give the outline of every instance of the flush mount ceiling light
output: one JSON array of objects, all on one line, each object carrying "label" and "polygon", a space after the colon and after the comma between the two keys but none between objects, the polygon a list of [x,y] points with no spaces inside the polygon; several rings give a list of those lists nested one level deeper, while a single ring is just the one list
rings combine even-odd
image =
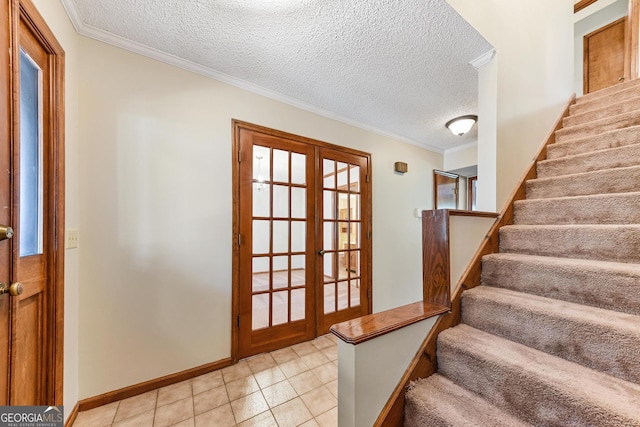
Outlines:
[{"label": "flush mount ceiling light", "polygon": [[461,136],[465,134],[470,131],[473,126],[477,121],[478,117],[475,115],[467,115],[455,118],[447,122],[445,126],[455,135]]}]

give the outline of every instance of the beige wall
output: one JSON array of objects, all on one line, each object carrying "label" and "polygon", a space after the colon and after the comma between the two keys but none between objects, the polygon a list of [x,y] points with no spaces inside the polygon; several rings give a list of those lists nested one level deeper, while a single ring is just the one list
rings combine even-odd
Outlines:
[{"label": "beige wall", "polygon": [[[501,209],[538,148],[573,91],[573,2],[569,0],[541,0],[533,2],[515,2],[507,0],[487,0],[480,3],[475,0],[447,0],[450,4],[496,48],[497,53],[491,64],[481,68],[479,82],[481,95],[484,88],[497,84],[497,89],[493,94],[496,106],[495,113],[495,124],[491,124],[491,99],[479,99],[479,125],[486,129],[479,128],[479,151],[492,153],[491,146],[485,146],[492,133],[491,126],[496,128],[495,153],[496,168],[485,168],[480,162],[478,184],[491,182],[491,175],[495,170],[496,188],[496,209]],[[483,160],[491,162],[491,157]]]},{"label": "beige wall", "polygon": [[[80,399],[231,356],[231,252],[232,248],[231,151],[231,119],[234,118],[373,153],[373,292],[375,312],[421,299],[421,223],[413,215],[413,207],[431,205],[432,169],[442,167],[443,156],[372,133],[92,40],[80,37],[80,203],[82,243],[80,322]],[[394,161],[408,161],[411,172],[401,176],[393,172]]]},{"label": "beige wall", "polygon": [[[50,0],[33,0],[33,2],[53,32],[65,51],[65,165],[66,169],[65,198],[65,216],[66,228],[79,228],[79,198],[78,189],[79,181],[78,158],[78,72],[78,37],[71,23],[59,2]],[[79,386],[78,373],[79,283],[78,275],[79,261],[79,249],[72,249],[65,252],[65,271],[64,278],[65,282],[64,335],[64,396],[65,416],[67,416],[78,400]]]},{"label": "beige wall", "polygon": [[478,148],[477,143],[473,143],[451,149],[445,151],[444,156],[444,171],[451,171],[477,165],[478,163]]}]

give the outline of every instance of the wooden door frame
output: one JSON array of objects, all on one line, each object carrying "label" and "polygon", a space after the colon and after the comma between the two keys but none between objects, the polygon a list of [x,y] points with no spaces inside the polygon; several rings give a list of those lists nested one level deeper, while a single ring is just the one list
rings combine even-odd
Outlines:
[{"label": "wooden door frame", "polygon": [[[640,29],[640,0],[629,0],[628,13],[627,29],[625,37],[626,39],[625,44],[626,48],[625,61],[625,74],[629,80],[638,79],[638,64]],[[596,2],[598,0],[582,0],[574,5],[574,14]]]},{"label": "wooden door frame", "polygon": [[[232,205],[233,212],[232,219],[232,234],[231,238],[232,252],[232,308],[231,359],[233,364],[238,361],[239,349],[239,338],[240,266],[240,163],[243,159],[240,150],[240,133],[242,129],[312,145],[316,147],[338,150],[351,154],[366,157],[368,165],[369,188],[366,201],[367,209],[362,209],[362,217],[367,219],[370,233],[372,237],[372,193],[371,189],[372,177],[372,169],[371,154],[357,150],[305,137],[235,119],[232,119]],[[367,309],[368,313],[372,313],[372,257],[373,247],[371,238],[371,249],[366,259],[361,260],[366,263],[369,273],[369,287],[371,296],[368,300]],[[314,174],[319,177],[321,165],[316,161]],[[317,220],[314,232],[319,233]],[[314,319],[314,326],[317,335],[317,321]],[[364,200],[360,203],[365,204]]]},{"label": "wooden door frame", "polygon": [[[473,182],[478,180],[477,174],[476,176],[472,176],[467,178],[467,209],[468,211],[472,211],[472,203],[474,194],[473,189]],[[476,196],[477,198],[477,193]]]},{"label": "wooden door frame", "polygon": [[629,26],[630,28],[629,16],[624,16],[601,27],[583,36],[583,93],[585,94],[589,93],[589,46],[588,39],[596,34],[604,31],[622,22],[625,24],[624,45],[624,59],[623,70],[625,80],[630,80],[631,71],[630,67],[631,61],[631,53],[630,49],[631,44],[630,39],[631,34]]},{"label": "wooden door frame", "polygon": [[[625,33],[625,55],[624,70],[626,81],[633,80],[639,77],[638,62],[640,43],[640,0],[629,0],[627,19]],[[574,5],[574,14],[588,6],[596,2],[598,0],[584,0]],[[583,93],[587,91],[586,69],[587,71],[585,50],[587,46],[583,46]],[[611,23],[602,27],[594,32],[612,24]]]},{"label": "wooden door frame", "polygon": [[629,4],[628,15],[626,40],[628,64],[626,61],[625,70],[628,70],[629,79],[632,80],[638,78],[638,64],[640,29],[640,0],[629,0]]},{"label": "wooden door frame", "polygon": [[[10,90],[12,95],[11,116],[12,125],[11,136],[11,147],[18,147],[20,134],[20,98],[19,93],[20,23],[22,22],[30,29],[49,55],[51,97],[44,100],[48,105],[51,112],[48,122],[51,137],[49,150],[46,151],[48,168],[45,172],[44,191],[48,193],[49,201],[49,215],[43,219],[47,224],[49,233],[46,239],[47,267],[47,315],[45,337],[45,372],[47,376],[45,380],[45,398],[49,404],[63,405],[64,327],[64,221],[65,216],[64,109],[64,51],[51,30],[30,0],[11,0],[11,20],[10,24],[12,63]],[[12,202],[14,222],[18,217],[18,197],[15,193]],[[17,301],[13,300],[11,308],[11,325],[15,323]],[[18,153],[12,148],[12,157],[14,164],[19,164]],[[12,256],[16,259],[19,255],[17,245],[12,245]],[[14,189],[19,187],[13,183]]]}]

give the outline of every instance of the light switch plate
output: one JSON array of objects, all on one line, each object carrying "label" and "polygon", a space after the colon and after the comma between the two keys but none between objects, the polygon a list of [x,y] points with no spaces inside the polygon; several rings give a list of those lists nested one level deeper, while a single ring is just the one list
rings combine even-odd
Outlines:
[{"label": "light switch plate", "polygon": [[77,248],[79,244],[79,231],[76,229],[70,229],[66,230],[66,242],[65,247],[66,249],[70,249]]}]

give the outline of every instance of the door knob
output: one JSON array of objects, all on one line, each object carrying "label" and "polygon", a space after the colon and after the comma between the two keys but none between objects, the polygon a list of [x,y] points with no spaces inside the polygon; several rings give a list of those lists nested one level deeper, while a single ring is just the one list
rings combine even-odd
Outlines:
[{"label": "door knob", "polygon": [[324,256],[325,252],[324,250],[320,250],[319,249],[318,254],[322,256],[323,254]]},{"label": "door knob", "polygon": [[10,226],[0,225],[0,241],[8,239],[11,239],[13,236],[13,230]]},{"label": "door knob", "polygon": [[625,77],[623,76],[619,78],[618,81],[621,82],[625,80]]},{"label": "door knob", "polygon": [[11,296],[16,296],[21,295],[24,289],[23,285],[19,282],[16,282],[7,287],[5,283],[0,283],[0,299],[4,294],[8,294]]}]

